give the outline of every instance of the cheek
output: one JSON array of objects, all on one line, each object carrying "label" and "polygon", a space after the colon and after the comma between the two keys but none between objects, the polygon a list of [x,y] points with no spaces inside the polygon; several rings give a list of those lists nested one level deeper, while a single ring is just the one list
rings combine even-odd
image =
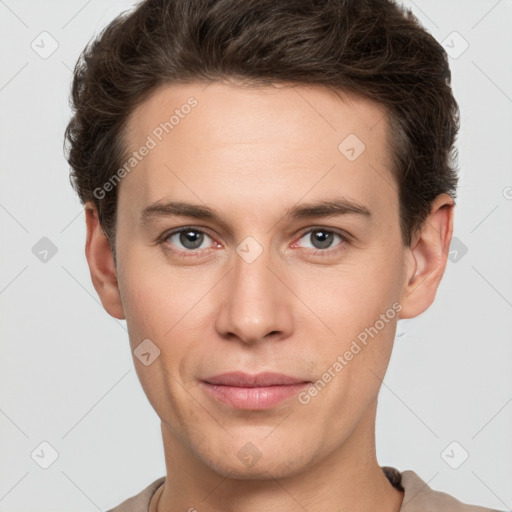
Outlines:
[{"label": "cheek", "polygon": [[373,323],[395,302],[399,300],[401,295],[403,274],[404,256],[402,249],[396,244],[382,243],[381,245],[377,244],[371,249],[361,254],[361,260],[353,275],[349,279],[351,299],[351,310],[360,310],[366,320]]},{"label": "cheek", "polygon": [[303,320],[305,329],[313,327],[327,336],[346,341],[366,327],[379,319],[380,315],[386,312],[400,297],[401,266],[397,263],[397,258],[388,254],[383,258],[377,255],[361,255],[361,258],[353,258],[336,267],[312,266],[306,270],[295,271],[290,277],[290,287],[301,300],[297,307],[304,310]]},{"label": "cheek", "polygon": [[357,402],[357,396],[370,398],[378,391],[380,384],[379,377],[383,377],[391,354],[400,304],[400,279],[401,275],[400,256],[396,251],[394,255],[391,250],[362,256],[336,268],[319,267],[308,269],[307,274],[293,276],[297,285],[297,294],[307,306],[299,329],[308,334],[308,338],[317,340],[314,347],[304,344],[304,351],[318,359],[316,370],[321,378],[333,392],[329,397],[333,404],[346,400]]},{"label": "cheek", "polygon": [[124,253],[123,270],[119,278],[119,286],[125,314],[130,333],[135,336],[162,338],[186,313],[190,307],[189,303],[193,299],[192,295],[193,285],[185,278],[180,278],[179,272],[162,263],[162,258],[155,258],[155,254],[147,254],[135,250]]},{"label": "cheek", "polygon": [[[166,387],[166,375],[170,374],[182,382],[187,380],[196,370],[197,361],[201,360],[204,350],[202,343],[212,326],[212,312],[216,310],[210,303],[211,296],[207,293],[215,284],[204,278],[200,279],[192,267],[186,268],[174,268],[167,264],[147,264],[149,259],[139,258],[127,259],[126,270],[123,274],[120,286],[132,352],[136,350],[143,340],[149,339],[160,350],[158,365],[149,372],[143,367],[138,372],[141,383],[151,385],[150,379],[164,379],[153,384],[162,388]],[[136,367],[142,366],[135,360]]]},{"label": "cheek", "polygon": [[[193,362],[197,352],[190,340],[190,330],[187,322],[197,311],[192,302],[197,302],[203,293],[190,286],[190,279],[180,277],[180,273],[175,270],[171,274],[167,265],[165,269],[145,262],[144,258],[131,259],[126,257],[124,271],[118,279],[124,308],[135,369],[142,387],[149,401],[159,416],[179,420],[182,408],[190,415],[194,414],[183,400],[181,388],[175,381],[183,381],[182,368],[183,364],[188,369],[185,373],[186,378],[193,369]],[[142,352],[142,347],[150,347],[143,350],[156,355],[152,362],[146,366],[136,355]],[[148,338],[152,344],[141,345]]]}]

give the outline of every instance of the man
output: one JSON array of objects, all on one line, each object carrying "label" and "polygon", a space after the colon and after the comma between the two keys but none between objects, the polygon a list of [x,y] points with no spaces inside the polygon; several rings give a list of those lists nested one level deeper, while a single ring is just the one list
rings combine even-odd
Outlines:
[{"label": "man", "polygon": [[133,12],[118,16],[86,50],[76,66],[73,87],[74,115],[66,132],[73,183],[86,209],[86,253],[92,280],[106,311],[115,318],[126,319],[136,370],[144,390],[161,421],[167,474],[112,510],[116,512],[308,510],[415,512],[426,510],[481,511],[490,509],[464,504],[447,494],[430,488],[415,472],[379,466],[375,454],[375,422],[378,394],[390,358],[398,318],[415,318],[431,305],[444,272],[453,228],[453,213],[457,178],[453,163],[453,146],[458,128],[458,106],[452,95],[446,53],[409,13],[386,1],[163,0],[142,2]]}]

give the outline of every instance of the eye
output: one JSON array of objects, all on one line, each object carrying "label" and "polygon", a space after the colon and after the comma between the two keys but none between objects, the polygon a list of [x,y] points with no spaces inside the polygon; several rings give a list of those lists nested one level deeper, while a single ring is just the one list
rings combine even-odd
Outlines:
[{"label": "eye", "polygon": [[[305,247],[315,249],[314,254],[327,253],[331,254],[339,249],[343,249],[348,242],[348,239],[340,233],[335,231],[322,228],[315,228],[303,234],[299,241],[306,241],[301,244],[303,247],[305,242]],[[337,237],[342,243],[334,244],[334,243]],[[312,244],[308,247],[307,242],[308,243]]]},{"label": "eye", "polygon": [[[215,241],[203,230],[190,226],[186,226],[167,233],[163,235],[160,243],[165,251],[170,253],[179,257],[198,257],[203,256],[216,247],[222,247]],[[348,237],[332,229],[318,228],[314,228],[304,233],[294,246],[298,244],[300,249],[307,249],[309,254],[324,256],[331,256],[339,251],[344,250],[349,243]],[[336,239],[340,240],[336,245]]]},{"label": "eye", "polygon": [[[184,227],[164,235],[162,244],[163,244],[164,249],[170,252],[187,256],[188,255],[183,253],[190,253],[191,256],[196,255],[196,251],[200,252],[211,248],[211,242],[213,241],[210,236],[201,230],[193,227]],[[210,244],[208,244],[208,240],[210,240]]]}]

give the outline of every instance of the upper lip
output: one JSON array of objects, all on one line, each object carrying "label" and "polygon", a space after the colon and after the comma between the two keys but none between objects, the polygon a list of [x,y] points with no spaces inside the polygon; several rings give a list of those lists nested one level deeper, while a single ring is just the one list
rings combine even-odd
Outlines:
[{"label": "upper lip", "polygon": [[309,382],[302,379],[289,376],[284,374],[269,372],[265,372],[254,375],[251,375],[243,372],[235,371],[221,374],[203,379],[204,381],[212,384],[242,387],[258,387],[278,385],[289,385],[307,382]]}]

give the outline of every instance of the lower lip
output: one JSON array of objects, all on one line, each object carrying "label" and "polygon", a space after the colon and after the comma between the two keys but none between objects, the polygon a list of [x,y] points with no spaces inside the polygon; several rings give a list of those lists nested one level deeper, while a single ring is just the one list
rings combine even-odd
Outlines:
[{"label": "lower lip", "polygon": [[271,408],[286,399],[298,394],[302,389],[311,384],[306,382],[290,385],[279,385],[260,387],[241,387],[211,384],[203,381],[202,383],[207,392],[216,399],[238,409],[262,410]]}]

